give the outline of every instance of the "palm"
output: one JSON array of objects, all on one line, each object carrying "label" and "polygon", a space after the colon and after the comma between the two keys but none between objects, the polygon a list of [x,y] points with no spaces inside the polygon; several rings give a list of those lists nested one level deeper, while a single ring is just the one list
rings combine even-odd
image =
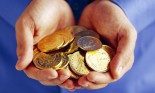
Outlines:
[{"label": "palm", "polygon": [[[95,30],[109,43],[109,45],[113,47],[116,51],[116,53],[112,60],[110,64],[110,72],[106,73],[98,73],[94,74],[94,72],[87,75],[86,77],[88,81],[93,81],[91,82],[97,81],[94,83],[102,83],[100,82],[107,83],[107,84],[120,78],[131,68],[133,63],[134,57],[134,50],[136,39],[136,32],[134,28],[124,13],[118,6],[114,4],[111,1],[97,0],[94,2],[86,7],[83,13],[79,22],[79,24]],[[80,79],[79,82],[81,82],[85,79]],[[103,77],[107,77],[108,78],[103,78]],[[102,81],[101,79],[102,77]]]}]

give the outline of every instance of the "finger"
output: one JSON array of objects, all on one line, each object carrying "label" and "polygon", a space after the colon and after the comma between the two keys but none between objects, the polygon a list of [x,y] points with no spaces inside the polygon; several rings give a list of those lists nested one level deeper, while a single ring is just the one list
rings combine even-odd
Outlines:
[{"label": "finger", "polygon": [[[105,73],[96,72],[94,71],[95,72],[90,72],[87,76],[87,80],[96,84],[103,84],[104,82],[104,84],[113,82],[117,80],[118,79],[113,79],[112,75],[111,75],[110,71],[109,71]],[[124,69],[122,69],[122,72],[120,78],[130,69],[131,69],[132,66],[134,61],[134,56],[132,55],[127,63],[124,67]]]},{"label": "finger", "polygon": [[86,76],[83,76],[79,78],[78,83],[79,85],[85,88],[88,87],[89,81],[88,81]]},{"label": "finger", "polygon": [[79,85],[80,85],[85,88],[90,89],[97,89],[102,88],[108,85],[106,84],[98,84],[91,82],[87,80],[87,76],[85,76],[81,77],[78,81]]},{"label": "finger", "polygon": [[98,84],[92,83],[90,82],[87,88],[88,89],[92,90],[97,89],[103,88],[107,86],[109,84]]},{"label": "finger", "polygon": [[[119,31],[118,40],[119,43],[118,44],[117,50],[115,56],[113,58],[110,64],[110,69],[111,69],[112,74],[113,78],[118,79],[121,75],[122,70],[126,64],[128,64],[127,62],[129,62],[129,60],[132,55],[134,51],[134,48],[135,48],[135,42],[136,42],[136,33],[133,27],[130,28],[126,28],[126,30],[123,29],[123,30],[121,30]],[[132,30],[131,28],[133,28]]]},{"label": "finger", "polygon": [[[110,83],[116,81],[116,79],[113,79],[112,75],[111,75],[110,71],[106,72],[107,73],[103,73],[92,71],[94,72],[91,72],[86,76],[88,81],[98,84],[102,84],[105,83],[103,84]],[[125,65],[124,68],[123,70],[122,68],[122,72],[120,77],[121,77],[129,70],[130,70],[133,64],[134,60],[134,56],[132,55],[127,63],[129,63]]]},{"label": "finger", "polygon": [[24,71],[28,77],[36,80],[40,80],[44,81],[45,80],[49,80],[54,79],[58,77],[58,74],[55,70],[51,69],[45,69],[41,70],[37,68],[33,65],[31,65],[27,67]]},{"label": "finger", "polygon": [[122,73],[120,74],[120,78],[128,71],[131,69],[134,62],[134,55],[132,55],[127,63],[122,70]]},{"label": "finger", "polygon": [[65,81],[65,82],[60,85],[58,85],[62,88],[64,88],[70,90],[75,90],[74,82],[72,80],[68,79]]},{"label": "finger", "polygon": [[92,71],[94,72],[91,72],[86,76],[87,80],[96,84],[105,84],[110,83],[114,81],[112,77],[110,72],[103,73],[99,72]]},{"label": "finger", "polygon": [[70,77],[70,74],[67,70],[63,69],[61,70],[59,70],[58,73],[58,77],[54,79],[46,80],[41,81],[43,80],[40,81],[40,82],[45,85],[49,86],[56,85],[60,85],[61,84]]},{"label": "finger", "polygon": [[16,65],[16,69],[18,70],[22,70],[26,68],[30,63],[32,61],[33,53],[33,36],[34,26],[33,21],[32,23],[30,19],[19,19],[16,24],[16,31],[17,47],[17,52],[18,60]]}]

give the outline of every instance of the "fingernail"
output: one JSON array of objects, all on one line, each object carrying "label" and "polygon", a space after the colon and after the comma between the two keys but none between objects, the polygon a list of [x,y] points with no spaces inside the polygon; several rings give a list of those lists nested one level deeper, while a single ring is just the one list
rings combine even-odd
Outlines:
[{"label": "fingernail", "polygon": [[60,81],[63,81],[69,78],[69,77],[65,75],[61,75],[60,77]]},{"label": "fingernail", "polygon": [[120,75],[123,69],[122,65],[121,68],[120,66],[117,70],[118,75]]}]

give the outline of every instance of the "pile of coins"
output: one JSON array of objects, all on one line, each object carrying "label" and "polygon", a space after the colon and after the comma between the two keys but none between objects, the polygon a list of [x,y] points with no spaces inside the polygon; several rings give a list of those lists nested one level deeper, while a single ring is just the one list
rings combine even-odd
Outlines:
[{"label": "pile of coins", "polygon": [[113,49],[107,45],[103,44],[100,39],[100,35],[96,32],[92,30],[90,30],[84,27],[80,26],[70,26],[72,27],[67,27],[58,31],[57,31],[52,34],[47,36],[38,42],[37,46],[34,50],[33,61],[34,64],[37,68],[42,69],[52,68],[56,70],[63,69],[64,69],[68,70],[71,74],[71,78],[77,79],[82,76],[85,75],[86,75],[91,71],[105,72],[108,71],[109,67],[109,63],[114,55],[114,53],[115,53]]}]

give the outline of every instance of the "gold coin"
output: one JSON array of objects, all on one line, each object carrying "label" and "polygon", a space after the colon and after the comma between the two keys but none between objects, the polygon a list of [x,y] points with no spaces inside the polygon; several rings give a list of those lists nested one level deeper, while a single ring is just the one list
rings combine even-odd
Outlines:
[{"label": "gold coin", "polygon": [[92,30],[84,30],[76,34],[76,36],[82,36],[80,37],[86,36],[90,36],[95,37],[99,39],[100,37],[98,33]]},{"label": "gold coin", "polygon": [[105,48],[100,48],[100,49],[92,51],[87,51],[86,53],[86,57],[85,55],[86,62],[89,67],[95,71],[101,72],[105,72],[110,68],[108,66],[110,61],[110,57],[108,53],[103,49]]},{"label": "gold coin", "polygon": [[67,50],[66,51],[67,54],[73,53],[73,52],[77,51],[79,47],[78,48],[77,42],[80,37],[79,36],[75,36],[74,40],[72,40],[74,41],[69,44],[71,45],[69,45]]},{"label": "gold coin", "polygon": [[69,59],[67,55],[67,54],[62,52],[61,54],[62,58],[62,63],[60,67],[58,68],[61,69],[65,69],[69,63]]},{"label": "gold coin", "polygon": [[61,55],[59,53],[53,54],[46,54],[42,52],[40,52],[40,53],[36,55],[36,56],[33,60],[33,64],[34,62],[35,66],[41,69],[48,68],[53,68],[53,69],[57,68],[61,66]]},{"label": "gold coin", "polygon": [[64,42],[64,40],[62,36],[57,34],[52,34],[48,36],[47,36],[40,41],[39,40],[38,46],[39,50],[43,52],[48,52],[59,49],[63,44]]},{"label": "gold coin", "polygon": [[40,69],[42,69],[46,68],[46,65],[43,63],[48,63],[48,60],[47,60],[49,57],[50,56],[42,52],[41,52],[39,53],[33,58],[33,62],[36,67]]},{"label": "gold coin", "polygon": [[102,42],[98,39],[94,37],[90,36],[83,36],[85,37],[80,37],[82,38],[78,39],[77,43],[78,47],[79,47],[84,50],[87,51],[96,50],[102,47]]},{"label": "gold coin", "polygon": [[68,55],[69,59],[69,64],[72,71],[78,75],[87,75],[90,71],[89,70],[85,65],[84,60],[84,56],[81,55],[79,51],[76,52],[72,54],[70,54]]},{"label": "gold coin", "polygon": [[36,47],[33,51],[33,58],[35,58],[38,53],[40,53],[39,49],[37,48]]},{"label": "gold coin", "polygon": [[111,61],[112,59],[113,58],[115,54],[115,50],[110,47],[111,46],[106,45],[102,45],[102,48],[109,54]]},{"label": "gold coin", "polygon": [[49,61],[50,60],[51,63],[49,64],[50,66],[51,67],[56,70],[59,69],[60,65],[61,67],[62,61],[62,56],[60,52],[56,53],[52,53],[48,55],[50,55]]},{"label": "gold coin", "polygon": [[59,31],[55,32],[55,34],[58,34],[62,36],[64,40],[64,44],[61,46],[63,47],[67,46],[69,43],[73,41],[74,37],[72,30],[72,28],[70,27],[66,27],[68,28],[65,28]]},{"label": "gold coin", "polygon": [[78,79],[80,76],[76,74],[72,71],[71,70],[69,66],[66,67],[67,72],[68,70],[71,76],[71,78],[76,79]]}]

